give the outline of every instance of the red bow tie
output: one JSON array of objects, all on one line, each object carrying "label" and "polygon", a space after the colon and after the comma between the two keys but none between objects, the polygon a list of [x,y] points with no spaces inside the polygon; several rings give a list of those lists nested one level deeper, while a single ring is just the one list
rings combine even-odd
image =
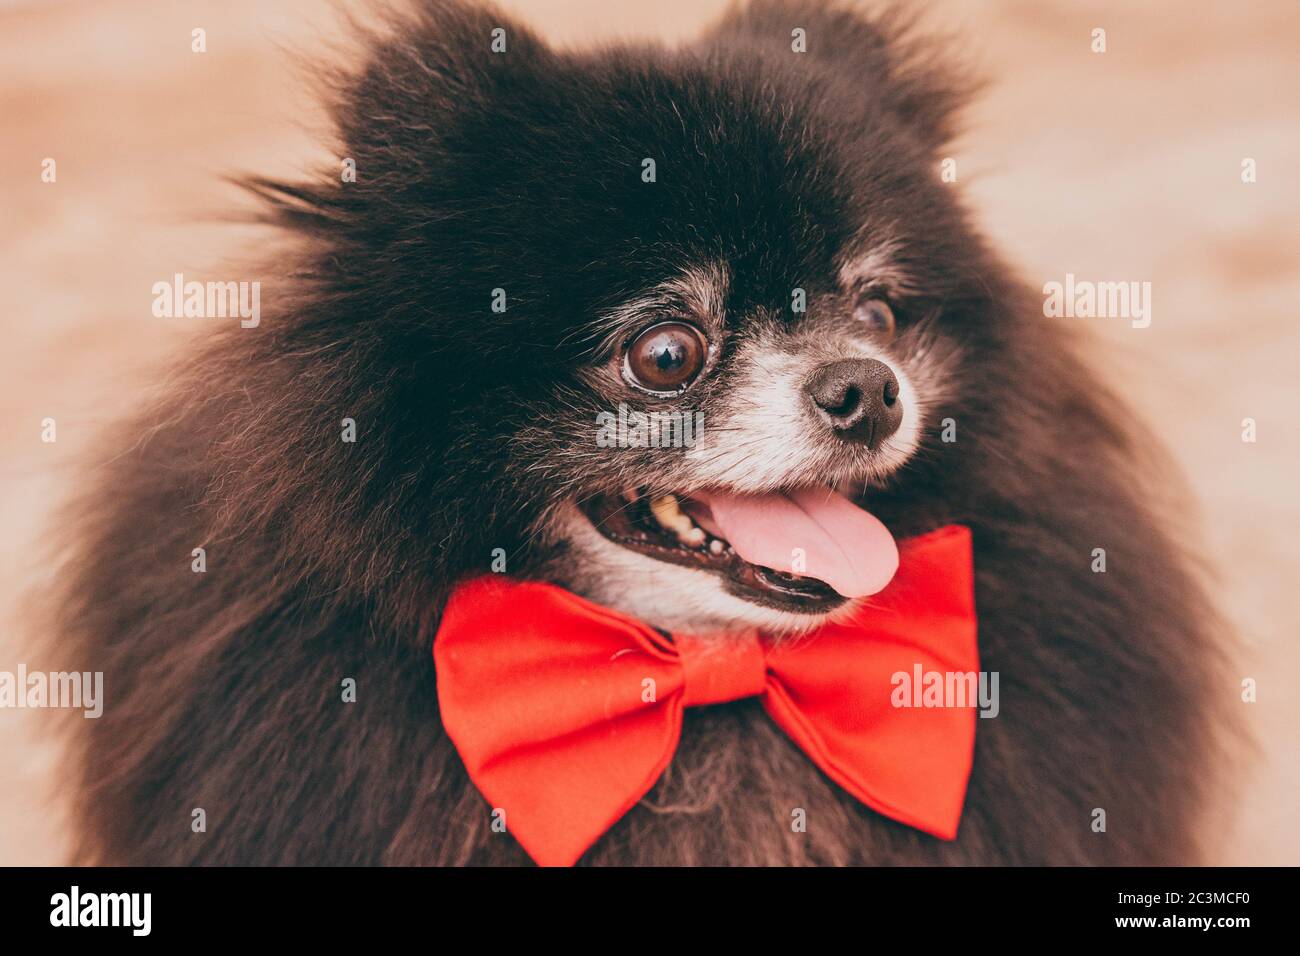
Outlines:
[{"label": "red bow tie", "polygon": [[446,607],[433,647],[442,720],[474,783],[494,808],[503,809],[507,828],[534,860],[543,865],[570,865],[651,789],[673,758],[681,730],[683,709],[757,696],[768,714],[828,777],[867,806],[893,819],[947,840],[955,837],[973,757],[975,718],[972,699],[963,706],[918,707],[906,682],[929,672],[977,672],[971,543],[967,528],[951,526],[900,543],[900,566],[889,586],[845,623],[829,623],[800,640],[768,644],[755,635],[702,638],[680,634],[670,638],[630,617],[591,603],[553,585],[482,576],[457,588]]}]

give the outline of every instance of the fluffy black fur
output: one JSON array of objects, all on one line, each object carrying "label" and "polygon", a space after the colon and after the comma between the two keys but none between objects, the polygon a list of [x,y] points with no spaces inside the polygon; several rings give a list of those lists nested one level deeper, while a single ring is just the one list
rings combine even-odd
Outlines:
[{"label": "fluffy black fur", "polygon": [[[488,810],[440,727],[430,644],[452,583],[487,569],[493,548],[506,548],[516,575],[544,567],[534,523],[555,496],[606,490],[617,464],[559,448],[575,421],[590,424],[575,374],[591,360],[593,316],[703,258],[726,261],[733,275],[728,321],[788,306],[791,287],[830,288],[836,252],[861,231],[895,239],[916,288],[898,303],[903,322],[924,323],[931,346],[958,358],[936,416],[958,420],[959,441],[940,443],[937,431],[872,508],[900,537],[956,520],[974,529],[982,667],[1001,672],[1001,716],[979,722],[975,765],[959,839],[945,843],[874,814],[826,780],[749,701],[690,712],[678,756],[664,780],[583,858],[594,864],[1164,864],[1196,861],[1195,826],[1207,772],[1212,615],[1149,501],[1140,466],[1149,444],[1081,364],[1060,331],[971,229],[952,191],[935,174],[963,89],[893,19],[799,0],[736,9],[694,46],[558,53],[496,11],[433,0],[365,39],[366,61],[334,100],[340,155],[357,159],[358,182],[254,183],[277,222],[303,238],[298,254],[267,276],[261,327],[224,332],[179,374],[171,396],[119,433],[113,459],[81,506],[59,641],[71,667],[105,671],[107,706],[102,719],[77,721],[79,859],[117,863],[416,864],[525,863],[512,837],[490,832]],[[491,29],[508,29],[508,54],[488,53]],[[809,53],[790,53],[792,27],[808,30]],[[490,289],[508,289],[508,312],[489,312]],[[1089,572],[1092,548],[1107,548],[1108,573]],[[658,183],[640,181],[644,156],[658,157]],[[358,680],[358,703],[340,703],[342,678]],[[808,832],[790,832],[791,808],[807,809]],[[207,573],[190,571],[191,549],[207,548]],[[341,419],[356,419],[357,443],[340,442]],[[207,833],[190,832],[194,807],[207,810]],[[1107,810],[1108,832],[1091,831],[1094,807]]]}]

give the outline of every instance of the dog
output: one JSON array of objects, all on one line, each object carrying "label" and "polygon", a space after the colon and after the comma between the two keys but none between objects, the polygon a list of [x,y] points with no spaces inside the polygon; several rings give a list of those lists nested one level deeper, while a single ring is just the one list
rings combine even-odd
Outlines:
[{"label": "dog", "polygon": [[[869,809],[830,780],[748,699],[688,710],[677,753],[660,781],[581,857],[593,865],[1193,864],[1202,857],[1196,835],[1213,768],[1215,615],[1194,570],[1153,498],[1152,439],[1082,361],[1076,343],[978,233],[939,165],[971,86],[901,14],[805,0],[753,0],[680,49],[636,45],[561,53],[500,12],[452,0],[428,0],[361,34],[364,64],[335,83],[330,112],[352,180],[333,170],[305,183],[248,178],[270,221],[297,238],[288,261],[272,264],[259,327],[223,330],[177,371],[167,395],[113,435],[113,452],[67,520],[74,532],[60,608],[59,648],[78,668],[105,672],[106,711],[72,736],[79,861],[116,864],[521,865],[530,857],[499,827],[441,722],[432,644],[454,589],[486,573],[549,583],[663,631],[726,636],[751,629],[794,642],[862,607],[892,574],[896,543],[954,523],[971,529],[980,668],[1001,675],[1000,713],[979,723],[957,838],[942,840]],[[856,554],[853,568],[785,567],[762,539],[765,518],[794,506],[831,521],[831,543]],[[668,443],[599,430],[617,415],[650,416],[671,414]],[[791,807],[807,812],[806,832],[789,826]]]}]

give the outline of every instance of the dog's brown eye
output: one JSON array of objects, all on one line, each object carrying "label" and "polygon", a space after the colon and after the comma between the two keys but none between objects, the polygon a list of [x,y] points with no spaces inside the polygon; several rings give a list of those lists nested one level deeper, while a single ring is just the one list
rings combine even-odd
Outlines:
[{"label": "dog's brown eye", "polygon": [[854,317],[871,333],[887,339],[893,338],[896,328],[896,319],[890,306],[882,299],[874,298],[860,301],[855,308]]},{"label": "dog's brown eye", "polygon": [[675,392],[684,387],[697,376],[703,367],[707,353],[707,344],[702,333],[693,326],[682,322],[665,322],[650,327],[643,331],[632,341],[625,354],[625,372],[631,382],[645,389],[656,392]]}]

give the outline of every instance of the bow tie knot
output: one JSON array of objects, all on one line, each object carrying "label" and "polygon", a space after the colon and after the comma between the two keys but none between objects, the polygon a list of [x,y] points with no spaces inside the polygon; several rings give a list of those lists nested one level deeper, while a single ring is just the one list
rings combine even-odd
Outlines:
[{"label": "bow tie knot", "polygon": [[718,704],[762,695],[766,689],[767,671],[766,657],[756,632],[746,634],[717,636],[711,639],[687,634],[674,635],[674,644],[681,664],[683,685],[683,706],[690,707]]}]

